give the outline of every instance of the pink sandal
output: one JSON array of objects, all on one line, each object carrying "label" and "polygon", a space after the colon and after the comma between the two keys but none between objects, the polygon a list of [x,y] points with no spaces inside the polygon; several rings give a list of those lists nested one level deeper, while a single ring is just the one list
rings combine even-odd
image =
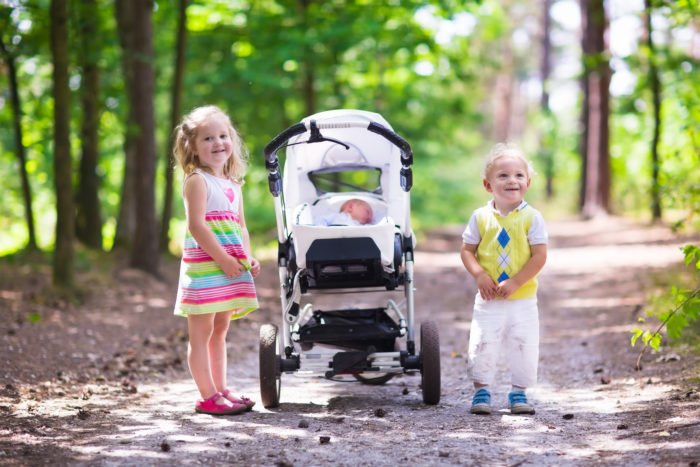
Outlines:
[{"label": "pink sandal", "polygon": [[240,404],[244,405],[246,407],[246,411],[250,411],[255,406],[256,402],[247,397],[243,396],[239,398],[232,396],[229,389],[227,389],[220,394],[235,405]]},{"label": "pink sandal", "polygon": [[220,398],[224,397],[222,393],[217,392],[213,396],[206,400],[201,399],[196,402],[195,409],[196,412],[214,415],[232,415],[239,414],[247,410],[247,405],[243,403],[229,403],[227,400],[225,404],[218,404],[217,402]]}]

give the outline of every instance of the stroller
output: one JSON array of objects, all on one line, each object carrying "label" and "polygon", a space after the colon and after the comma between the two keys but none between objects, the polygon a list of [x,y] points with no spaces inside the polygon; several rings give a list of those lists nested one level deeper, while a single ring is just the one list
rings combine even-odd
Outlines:
[{"label": "stroller", "polygon": [[[420,347],[417,353],[414,327],[413,270],[414,236],[411,229],[409,191],[412,185],[412,153],[409,144],[395,132],[379,114],[365,111],[340,109],[317,113],[286,129],[265,146],[265,156],[270,192],[274,196],[278,239],[278,268],[281,290],[282,320],[281,333],[275,324],[265,324],[260,328],[259,361],[261,399],[265,408],[279,405],[282,373],[320,375],[330,379],[349,374],[362,383],[380,385],[397,375],[420,373],[423,402],[436,405],[440,398],[440,353],[438,327],[434,321],[423,322],[420,329]],[[373,221],[366,225],[319,225],[318,220],[331,213],[337,213],[344,201],[356,198],[363,200],[372,207]],[[360,293],[362,301],[375,294],[384,296],[404,292],[400,304],[391,299],[367,308],[349,306],[359,301],[350,294]],[[349,305],[341,309],[314,309],[312,299],[338,293]],[[283,147],[286,156],[283,173],[277,154]],[[398,342],[405,337],[405,348]]]}]

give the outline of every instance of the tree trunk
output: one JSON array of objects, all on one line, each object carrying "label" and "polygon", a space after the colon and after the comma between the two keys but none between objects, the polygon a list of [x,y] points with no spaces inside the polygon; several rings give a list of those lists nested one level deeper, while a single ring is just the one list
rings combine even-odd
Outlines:
[{"label": "tree trunk", "polygon": [[[547,122],[553,122],[549,102],[549,80],[551,72],[551,28],[550,11],[552,0],[543,0],[541,50],[540,76],[542,84],[542,90],[540,103],[540,107],[543,115]],[[553,195],[554,157],[554,153],[553,142],[557,140],[553,133],[556,132],[556,125],[547,125],[547,128],[540,131],[540,146],[544,161],[544,168],[546,180],[546,195],[547,199],[551,199]],[[548,132],[553,134],[546,134]]]},{"label": "tree trunk", "polygon": [[136,209],[135,194],[135,165],[136,161],[135,138],[138,130],[133,126],[136,117],[134,106],[135,98],[132,94],[134,46],[132,18],[132,0],[115,0],[115,14],[118,30],[118,34],[122,51],[122,65],[127,99],[127,114],[125,126],[124,145],[124,170],[119,210],[114,240],[113,249],[129,250],[132,246],[135,229],[135,213]]},{"label": "tree trunk", "polygon": [[66,0],[52,0],[50,7],[50,30],[53,65],[54,135],[54,176],[56,196],[56,234],[53,270],[53,282],[56,286],[70,290],[74,284],[74,209],[71,178],[72,174],[69,133],[70,111],[68,73],[68,38],[67,21],[68,17]]},{"label": "tree trunk", "polygon": [[83,120],[81,129],[82,149],[82,155],[80,163],[80,177],[76,202],[76,236],[87,246],[98,249],[102,249],[102,224],[99,197],[99,178],[97,174],[97,167],[99,155],[99,126],[100,112],[99,108],[100,74],[98,63],[100,47],[97,23],[97,6],[95,0],[85,0],[78,5],[81,43],[81,59],[83,71],[82,78],[82,93]]},{"label": "tree trunk", "polygon": [[15,62],[15,58],[10,51],[6,48],[0,34],[0,50],[7,66],[10,89],[10,95],[13,112],[13,126],[15,142],[15,149],[19,167],[22,193],[24,201],[25,213],[28,235],[27,250],[38,250],[36,239],[35,228],[32,204],[32,198],[31,189],[26,169],[26,156],[21,125],[22,115],[22,109],[20,101],[19,92]]},{"label": "tree trunk", "polygon": [[153,102],[155,83],[155,75],[153,65],[152,34],[152,22],[153,2],[149,0],[131,0],[131,19],[133,26],[134,51],[132,93],[134,100],[131,104],[135,110],[134,126],[139,129],[134,142],[136,152],[135,179],[136,225],[133,245],[131,250],[130,261],[131,266],[158,275],[159,252],[158,247],[158,232],[156,218],[154,189],[156,164],[155,123]]},{"label": "tree trunk", "polygon": [[513,112],[513,55],[509,37],[504,39],[503,45],[504,49],[502,55],[502,69],[496,77],[493,95],[495,99],[494,120],[494,125],[493,134],[495,141],[503,142],[507,141],[510,135],[511,119]]},{"label": "tree trunk", "polygon": [[[304,46],[305,50],[303,64],[302,91],[305,107],[306,116],[316,113],[316,99],[314,89],[314,83],[315,79],[314,70],[314,61],[312,60],[313,54],[309,45],[305,43]],[[302,23],[305,31],[308,30],[308,10],[311,0],[300,0]]]},{"label": "tree trunk", "polygon": [[659,221],[662,217],[662,213],[660,195],[660,187],[659,178],[660,166],[659,147],[661,131],[661,84],[658,70],[656,64],[655,48],[652,35],[653,31],[651,18],[652,12],[652,7],[651,0],[645,0],[645,24],[646,44],[648,49],[649,65],[649,78],[652,95],[653,105],[653,119],[654,123],[653,134],[650,151],[651,155],[652,174],[651,187],[651,201],[652,221]]},{"label": "tree trunk", "polygon": [[178,21],[178,27],[176,41],[176,51],[174,77],[171,99],[172,106],[171,113],[171,122],[168,143],[166,151],[165,183],[166,185],[160,231],[160,250],[166,252],[169,244],[169,226],[172,215],[173,195],[173,181],[175,161],[172,152],[174,141],[174,136],[173,132],[178,123],[182,113],[182,90],[185,67],[185,58],[187,31],[186,26],[186,11],[189,0],[179,0]]},{"label": "tree trunk", "polygon": [[607,56],[608,52],[605,36],[607,22],[603,0],[582,0],[583,35],[584,93],[584,139],[582,143],[582,155],[585,162],[582,172],[582,213],[586,219],[610,211],[610,171],[609,148],[609,94],[610,70]]}]

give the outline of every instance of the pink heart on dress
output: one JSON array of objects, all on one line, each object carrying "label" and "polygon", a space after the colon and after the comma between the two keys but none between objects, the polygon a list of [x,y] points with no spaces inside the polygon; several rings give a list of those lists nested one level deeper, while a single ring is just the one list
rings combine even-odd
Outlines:
[{"label": "pink heart on dress", "polygon": [[235,196],[234,190],[231,188],[225,188],[224,191],[225,194],[231,203],[233,203]]}]

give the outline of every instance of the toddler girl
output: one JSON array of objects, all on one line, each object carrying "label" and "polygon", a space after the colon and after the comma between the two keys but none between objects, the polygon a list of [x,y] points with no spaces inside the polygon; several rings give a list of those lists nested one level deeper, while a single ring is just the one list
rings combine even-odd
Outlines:
[{"label": "toddler girl", "polygon": [[174,153],[184,171],[183,193],[187,222],[187,231],[184,244],[175,314],[187,317],[189,337],[188,362],[191,373],[202,398],[195,403],[196,412],[216,415],[235,414],[251,409],[255,403],[247,397],[236,398],[227,387],[226,376],[227,359],[226,336],[230,321],[242,317],[259,307],[253,279],[260,272],[260,264],[251,254],[249,235],[245,223],[241,189],[246,160],[243,145],[228,116],[214,105],[195,109],[185,117],[176,129]]}]

